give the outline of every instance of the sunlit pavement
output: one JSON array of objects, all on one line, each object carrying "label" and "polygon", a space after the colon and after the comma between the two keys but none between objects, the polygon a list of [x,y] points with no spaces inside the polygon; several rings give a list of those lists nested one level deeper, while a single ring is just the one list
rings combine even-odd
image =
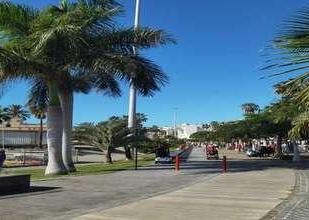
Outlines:
[{"label": "sunlit pavement", "polygon": [[[219,213],[230,215],[233,211],[236,220],[243,216],[247,219],[257,219],[266,213],[281,201],[280,198],[285,198],[294,183],[294,171],[290,169],[291,163],[271,160],[250,159],[237,152],[230,151],[224,152],[228,158],[228,167],[229,173],[222,175],[222,162],[213,160],[207,161],[201,147],[193,150],[187,162],[181,164],[179,172],[175,172],[174,165],[152,166],[141,168],[137,171],[125,171],[108,174],[92,176],[70,177],[65,179],[39,182],[32,184],[41,187],[50,187],[54,190],[1,198],[0,203],[1,210],[0,219],[70,219],[77,217],[84,219],[140,219],[183,219],[181,216],[191,219],[222,219]],[[242,201],[239,205],[233,201]],[[223,212],[220,207],[226,207]],[[171,217],[168,213],[175,213]],[[221,151],[220,158],[224,155]],[[239,213],[244,208],[243,214]],[[251,218],[248,213],[253,213]],[[260,202],[265,200],[269,202]]]},{"label": "sunlit pavement", "polygon": [[[281,167],[274,167],[266,168],[266,166],[260,167],[256,170],[252,169],[246,169],[236,166],[233,172],[219,175],[220,168],[215,168],[221,161],[206,161],[204,157],[202,149],[194,149],[187,163],[182,165],[182,169],[179,173],[183,175],[209,172],[210,170],[217,174],[203,178],[197,183],[175,191],[125,205],[106,210],[94,210],[85,215],[76,218],[76,220],[104,219],[131,220],[135,220],[154,219],[158,220],[189,219],[234,219],[236,220],[259,219],[266,215],[272,209],[282,202],[282,199],[287,197],[293,188],[294,184],[294,173],[293,169]],[[255,160],[246,160],[251,161],[253,166]],[[261,159],[259,163],[265,163]],[[248,162],[244,165],[250,165]],[[235,154],[231,151],[230,154]]]}]

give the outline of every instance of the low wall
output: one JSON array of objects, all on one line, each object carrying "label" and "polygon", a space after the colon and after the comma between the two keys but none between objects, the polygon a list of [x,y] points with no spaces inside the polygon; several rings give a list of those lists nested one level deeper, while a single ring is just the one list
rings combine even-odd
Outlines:
[{"label": "low wall", "polygon": [[30,175],[15,175],[11,176],[7,175],[9,176],[0,176],[0,195],[5,195],[17,193],[29,192],[30,190]]}]

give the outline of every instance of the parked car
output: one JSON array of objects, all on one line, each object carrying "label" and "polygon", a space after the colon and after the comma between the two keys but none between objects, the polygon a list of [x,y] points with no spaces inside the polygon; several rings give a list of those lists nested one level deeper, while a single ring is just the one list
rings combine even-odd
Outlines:
[{"label": "parked car", "polygon": [[156,158],[155,159],[155,164],[169,164],[173,162],[172,159],[172,157],[170,155],[169,148],[162,146],[158,147],[155,151]]},{"label": "parked car", "polygon": [[269,156],[274,154],[274,148],[271,147],[261,146],[259,150],[254,150],[251,148],[250,148],[246,151],[246,155],[249,157],[263,157],[268,156],[269,158]]},{"label": "parked car", "polygon": [[172,161],[172,157],[156,157],[155,160],[155,164],[159,165],[162,164],[170,164],[174,161]]},{"label": "parked car", "polygon": [[246,151],[246,155],[249,157],[257,157],[261,154],[259,152],[255,151],[250,148]]}]

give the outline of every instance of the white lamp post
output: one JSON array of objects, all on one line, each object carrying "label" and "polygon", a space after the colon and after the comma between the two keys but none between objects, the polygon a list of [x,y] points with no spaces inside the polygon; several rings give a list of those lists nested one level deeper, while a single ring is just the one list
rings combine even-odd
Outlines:
[{"label": "white lamp post", "polygon": [[4,150],[5,149],[4,144],[4,127],[3,123],[4,123],[2,120],[1,124],[2,132],[2,149]]},{"label": "white lamp post", "polygon": [[[131,82],[130,86],[129,101],[128,124],[128,128],[132,130],[134,133],[135,136],[136,124],[136,98],[137,94],[136,89],[132,82]],[[136,0],[135,17],[134,28],[137,29],[139,25],[140,15],[140,0]],[[137,169],[137,146],[135,149],[135,169]],[[136,48],[132,48],[134,49],[134,54],[137,54],[137,52]]]}]

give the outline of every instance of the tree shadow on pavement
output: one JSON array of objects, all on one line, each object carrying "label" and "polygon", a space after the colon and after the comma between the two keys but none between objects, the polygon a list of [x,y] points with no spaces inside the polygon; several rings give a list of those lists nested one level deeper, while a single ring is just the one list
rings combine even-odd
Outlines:
[{"label": "tree shadow on pavement", "polygon": [[35,194],[46,193],[55,192],[55,190],[59,190],[62,188],[60,187],[55,187],[37,186],[31,186],[29,191],[25,192],[13,192],[1,193],[0,198],[0,199],[4,199],[9,197],[10,199],[13,196],[21,196],[32,195],[34,192]]},{"label": "tree shadow on pavement", "polygon": [[[232,160],[227,162],[227,172],[244,172],[265,170],[271,168],[290,168],[305,169],[309,169],[309,160],[304,160],[298,163],[293,163],[292,161],[273,159],[246,159],[244,160]],[[188,170],[188,173],[192,173],[196,174],[201,173],[205,174],[206,173],[218,173],[222,172],[222,161],[220,160],[191,161],[186,162],[182,162],[180,166],[180,170],[184,175]],[[164,165],[153,165],[145,167],[139,168],[139,170],[171,170],[175,169],[174,164],[168,164]]]}]

